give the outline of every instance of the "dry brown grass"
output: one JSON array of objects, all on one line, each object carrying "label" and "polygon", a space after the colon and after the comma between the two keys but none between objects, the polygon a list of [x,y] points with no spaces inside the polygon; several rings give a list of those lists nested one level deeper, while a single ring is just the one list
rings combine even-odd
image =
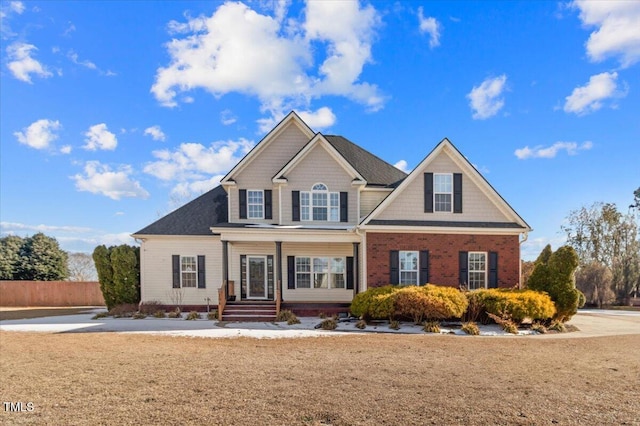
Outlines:
[{"label": "dry brown grass", "polygon": [[516,424],[639,424],[640,402],[640,335],[581,339],[487,338],[428,335],[355,335],[298,339],[215,339],[119,334],[41,334],[0,332],[0,393],[2,401],[34,402],[34,413],[0,413],[1,424],[220,424],[331,425]]}]

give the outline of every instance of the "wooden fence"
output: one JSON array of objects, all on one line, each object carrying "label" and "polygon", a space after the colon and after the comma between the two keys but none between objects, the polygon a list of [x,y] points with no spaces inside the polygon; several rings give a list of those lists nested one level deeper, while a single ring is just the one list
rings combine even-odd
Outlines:
[{"label": "wooden fence", "polygon": [[0,306],[7,307],[44,306],[52,307],[75,306],[104,306],[105,304],[98,282],[51,281],[0,281]]}]

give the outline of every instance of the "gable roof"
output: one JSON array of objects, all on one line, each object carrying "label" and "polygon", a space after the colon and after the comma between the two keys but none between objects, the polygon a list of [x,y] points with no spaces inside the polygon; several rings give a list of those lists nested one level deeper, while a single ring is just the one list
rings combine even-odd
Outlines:
[{"label": "gable roof", "polygon": [[161,218],[150,225],[133,234],[133,236],[152,235],[188,235],[192,236],[207,235],[212,235],[211,227],[219,223],[227,222],[227,194],[222,186],[218,186],[213,189],[200,196],[174,211]]},{"label": "gable roof", "polygon": [[357,145],[342,136],[332,135],[325,135],[325,138],[342,156],[367,182],[368,186],[381,186],[392,187],[398,185],[400,181],[406,178],[408,175],[397,168]]},{"label": "gable roof", "polygon": [[335,148],[327,139],[323,134],[317,133],[309,142],[274,175],[273,180],[275,182],[281,179],[286,179],[286,174],[295,168],[299,162],[317,146],[322,146],[330,156],[334,158],[339,165],[349,174],[353,176],[356,180],[361,181],[365,179]]},{"label": "gable roof", "polygon": [[232,176],[240,171],[245,167],[262,151],[268,146],[270,142],[276,138],[279,133],[288,127],[290,123],[295,124],[310,140],[314,135],[313,130],[293,111],[291,111],[259,142],[220,180],[221,184],[229,183],[233,183]]},{"label": "gable roof", "polygon": [[[455,146],[445,137],[412,171],[394,190],[391,194],[387,197],[362,221],[362,225],[381,225],[384,221],[376,220],[375,217],[382,211],[408,186],[416,179],[416,177],[422,174],[427,165],[431,163],[443,150],[447,150],[451,158],[479,188],[489,199],[504,215],[512,220],[522,229],[526,231],[531,231],[532,229],[524,220],[506,201],[484,177]],[[433,222],[429,225],[433,226]]]}]

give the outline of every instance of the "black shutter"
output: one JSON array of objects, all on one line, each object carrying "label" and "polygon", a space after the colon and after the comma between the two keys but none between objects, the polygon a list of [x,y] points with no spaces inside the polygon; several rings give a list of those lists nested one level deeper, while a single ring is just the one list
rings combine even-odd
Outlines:
[{"label": "black shutter", "polygon": [[269,300],[274,300],[274,255],[268,255],[267,258],[267,296]]},{"label": "black shutter", "polygon": [[347,257],[346,260],[346,275],[347,273],[346,282],[346,289],[354,289],[354,258],[352,257]]},{"label": "black shutter", "polygon": [[287,289],[295,289],[295,257],[293,256],[287,256],[287,261],[288,285]]},{"label": "black shutter", "polygon": [[468,285],[468,252],[464,251],[459,251],[459,284],[464,285]]},{"label": "black shutter", "polygon": [[239,218],[242,219],[246,219],[247,217],[247,191],[244,189],[240,189],[239,192]]},{"label": "black shutter", "polygon": [[180,256],[178,255],[172,255],[172,261],[173,283],[172,287],[175,288],[179,288],[181,287],[180,282]]},{"label": "black shutter", "polygon": [[488,288],[498,288],[498,252],[489,252],[489,277]]},{"label": "black shutter", "polygon": [[272,190],[264,190],[264,218],[267,219],[272,219]]},{"label": "black shutter", "polygon": [[424,250],[419,252],[419,281],[418,285],[426,285],[429,281],[429,250]]},{"label": "black shutter", "polygon": [[292,221],[300,221],[300,191],[292,191]]},{"label": "black shutter", "polygon": [[453,173],[453,213],[462,213],[462,173]]},{"label": "black shutter", "polygon": [[241,255],[240,258],[241,274],[240,272],[241,280],[241,300],[242,300],[246,299],[247,289],[247,275],[246,270],[247,262],[246,255]]},{"label": "black shutter", "polygon": [[424,213],[433,213],[434,209],[433,202],[433,173],[424,173]]},{"label": "black shutter", "polygon": [[197,277],[197,287],[202,289],[206,288],[205,275],[205,256],[203,255],[198,255],[197,258],[197,268],[198,272]]},{"label": "black shutter", "polygon": [[340,222],[348,222],[348,192],[340,192]]},{"label": "black shutter", "polygon": [[393,249],[390,253],[390,284],[394,284],[394,285],[399,283],[399,251]]}]

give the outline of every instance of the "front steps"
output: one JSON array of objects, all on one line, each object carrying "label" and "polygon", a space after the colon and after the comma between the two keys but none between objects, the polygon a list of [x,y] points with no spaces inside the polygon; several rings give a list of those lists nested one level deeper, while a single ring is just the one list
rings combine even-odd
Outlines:
[{"label": "front steps", "polygon": [[265,302],[247,301],[240,302],[227,302],[222,315],[222,321],[229,322],[236,321],[249,322],[253,321],[258,322],[273,322],[276,318],[276,306],[275,302],[269,301]]}]

